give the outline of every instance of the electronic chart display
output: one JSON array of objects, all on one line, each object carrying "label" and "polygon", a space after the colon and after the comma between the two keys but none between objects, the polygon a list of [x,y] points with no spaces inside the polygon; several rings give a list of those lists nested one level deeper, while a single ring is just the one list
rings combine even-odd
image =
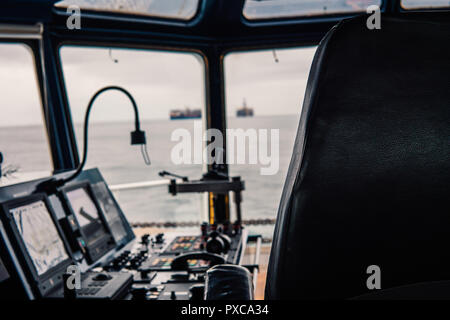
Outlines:
[{"label": "electronic chart display", "polygon": [[20,236],[38,274],[40,276],[69,258],[63,242],[53,221],[50,213],[44,201],[40,200],[35,202],[9,209]]},{"label": "electronic chart display", "polygon": [[83,188],[80,188],[67,192],[67,197],[74,212],[77,220],[81,228],[93,223],[96,224],[96,223],[101,224],[101,222],[98,210],[95,204],[87,192],[87,190]]},{"label": "electronic chart display", "polygon": [[82,247],[86,251],[89,262],[92,263],[96,261],[106,253],[115,247],[115,242],[111,233],[104,220],[104,215],[99,204],[96,201],[93,195],[90,183],[80,183],[80,184],[68,187],[63,190],[67,206],[74,216],[78,224],[83,241],[81,241]]},{"label": "electronic chart display", "polygon": [[128,234],[125,223],[120,214],[119,209],[110,194],[105,183],[101,182],[96,184],[92,186],[95,194],[103,212],[104,212],[105,218],[111,230],[113,236],[116,242],[119,243],[126,238]]}]

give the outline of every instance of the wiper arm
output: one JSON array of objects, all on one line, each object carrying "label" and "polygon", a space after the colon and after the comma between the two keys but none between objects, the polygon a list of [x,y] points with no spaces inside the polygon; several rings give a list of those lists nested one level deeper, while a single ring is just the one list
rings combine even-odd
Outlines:
[{"label": "wiper arm", "polygon": [[185,182],[189,181],[188,177],[184,176],[176,175],[178,174],[171,173],[167,171],[161,171],[160,173],[159,171],[159,176],[163,177],[168,176],[170,176],[176,178],[183,179],[181,180]]}]

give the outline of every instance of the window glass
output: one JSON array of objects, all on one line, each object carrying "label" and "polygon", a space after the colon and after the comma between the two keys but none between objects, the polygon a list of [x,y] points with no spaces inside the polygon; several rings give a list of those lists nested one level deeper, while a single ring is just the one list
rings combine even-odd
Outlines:
[{"label": "window glass", "polygon": [[365,10],[371,5],[381,5],[381,0],[246,0],[243,13],[247,19],[261,19],[282,18],[306,16],[313,16],[359,12],[367,11]]},{"label": "window glass", "polygon": [[[225,61],[226,93],[227,122],[228,128],[236,130],[242,129],[246,134],[245,161],[240,163],[237,158],[238,143],[236,138],[231,146],[231,134],[227,135],[227,152],[230,174],[234,176],[241,176],[247,186],[243,194],[242,213],[244,220],[263,219],[275,219],[285,179],[292,153],[293,145],[297,130],[309,71],[316,48],[312,48],[301,48],[238,53],[233,53],[226,56]],[[256,230],[267,237],[272,237],[273,225],[265,227],[258,227],[250,226],[251,230]],[[263,142],[262,135],[266,132],[267,140]],[[251,161],[251,152],[257,155]],[[234,155],[230,156],[231,151]]]},{"label": "window glass", "polygon": [[188,132],[193,141],[195,132],[201,136],[203,131],[204,104],[204,63],[197,54],[127,49],[65,46],[60,50],[65,82],[80,155],[83,147],[83,124],[85,112],[90,98],[101,88],[111,85],[121,86],[132,94],[138,106],[142,130],[146,130],[148,151],[152,165],[148,166],[144,163],[140,146],[130,146],[130,132],[134,130],[134,113],[131,103],[123,93],[118,91],[108,91],[101,94],[94,103],[90,117],[88,144],[88,155],[86,167],[98,167],[109,184],[115,191],[116,196],[129,221],[133,223],[185,221],[201,221],[201,198],[195,195],[181,194],[174,197],[168,194],[167,184],[149,188],[123,190],[116,185],[162,180],[158,173],[164,170],[196,179],[201,177],[203,170],[203,163],[173,161],[172,153],[179,141],[171,136],[178,131]]},{"label": "window glass", "polygon": [[29,47],[22,44],[0,43],[0,90],[1,94],[0,139],[0,151],[3,155],[2,174],[0,185],[16,183],[50,175],[52,170],[51,160],[44,122],[40,95],[33,54]]},{"label": "window glass", "polygon": [[138,15],[180,19],[184,20],[188,20],[194,17],[196,13],[198,5],[198,0],[136,0],[132,1],[116,0],[64,0],[56,3],[55,6],[62,8],[66,8],[73,5],[77,6],[82,10],[91,10],[115,13],[131,14]]},{"label": "window glass", "polygon": [[408,9],[422,9],[437,8],[450,7],[450,1],[448,0],[402,0],[401,4],[403,8]]}]

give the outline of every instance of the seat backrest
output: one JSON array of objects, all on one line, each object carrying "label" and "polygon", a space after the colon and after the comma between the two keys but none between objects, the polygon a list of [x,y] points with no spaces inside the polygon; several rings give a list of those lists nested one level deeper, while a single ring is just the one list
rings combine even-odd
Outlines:
[{"label": "seat backrest", "polygon": [[382,289],[425,281],[450,280],[450,17],[448,13],[424,14],[381,17],[381,30],[369,30],[366,26],[367,17],[363,16],[343,21],[331,30],[321,43],[317,51],[310,74],[295,145],[279,209],[269,266],[266,288],[266,299],[306,299],[349,298],[369,292],[366,282],[370,275],[366,269],[375,264],[380,270]]}]

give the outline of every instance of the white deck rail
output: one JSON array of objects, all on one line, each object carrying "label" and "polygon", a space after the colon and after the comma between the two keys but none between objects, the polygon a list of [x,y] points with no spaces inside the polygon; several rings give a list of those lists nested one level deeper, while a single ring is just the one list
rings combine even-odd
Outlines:
[{"label": "white deck rail", "polygon": [[[160,180],[144,181],[140,182],[128,183],[122,184],[112,185],[109,187],[111,191],[120,191],[124,190],[141,189],[158,187],[170,184],[170,180],[164,179]],[[181,182],[182,180],[177,178],[176,182]]]}]

